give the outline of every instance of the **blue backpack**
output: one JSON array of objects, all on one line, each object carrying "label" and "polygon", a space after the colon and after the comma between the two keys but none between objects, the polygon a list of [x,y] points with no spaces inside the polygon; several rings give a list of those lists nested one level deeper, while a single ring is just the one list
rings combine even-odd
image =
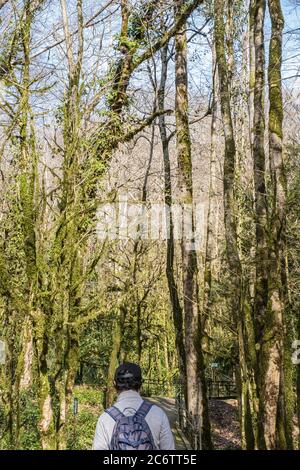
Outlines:
[{"label": "blue backpack", "polygon": [[109,450],[153,450],[155,449],[153,437],[150,429],[145,419],[145,418],[152,406],[149,402],[144,401],[134,415],[126,416],[115,407],[113,406],[105,411],[114,419],[115,424]]}]

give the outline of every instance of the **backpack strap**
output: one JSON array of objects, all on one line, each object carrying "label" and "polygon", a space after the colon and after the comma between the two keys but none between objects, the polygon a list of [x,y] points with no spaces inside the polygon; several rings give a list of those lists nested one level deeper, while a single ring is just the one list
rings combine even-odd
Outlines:
[{"label": "backpack strap", "polygon": [[144,418],[145,418],[148,413],[153,405],[153,404],[147,401],[143,400],[142,404],[141,405],[137,411],[136,413]]},{"label": "backpack strap", "polygon": [[114,421],[118,421],[120,419],[124,416],[122,412],[118,410],[118,408],[114,406],[112,406],[112,407],[105,410],[106,413],[114,419]]}]

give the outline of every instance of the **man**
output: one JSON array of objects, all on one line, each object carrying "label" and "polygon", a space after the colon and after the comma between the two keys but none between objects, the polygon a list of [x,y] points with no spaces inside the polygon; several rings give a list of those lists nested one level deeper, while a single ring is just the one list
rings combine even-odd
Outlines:
[{"label": "man", "polygon": [[167,450],[171,450],[175,449],[173,437],[168,419],[164,411],[159,407],[143,400],[140,394],[142,382],[141,368],[137,365],[132,363],[124,363],[116,369],[114,382],[118,397],[114,406],[105,411],[99,418],[96,428],[93,445],[93,450],[149,450],[153,449]]}]

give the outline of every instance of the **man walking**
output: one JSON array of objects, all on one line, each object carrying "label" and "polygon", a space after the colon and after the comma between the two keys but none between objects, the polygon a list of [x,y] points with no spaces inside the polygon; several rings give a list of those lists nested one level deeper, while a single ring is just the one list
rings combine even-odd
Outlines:
[{"label": "man walking", "polygon": [[118,367],[115,373],[115,386],[118,396],[116,403],[99,417],[94,438],[93,446],[93,450],[171,450],[175,449],[173,437],[168,419],[165,413],[161,408],[146,401],[141,397],[140,392],[142,381],[142,376],[140,367],[136,364],[130,363],[124,363]]}]

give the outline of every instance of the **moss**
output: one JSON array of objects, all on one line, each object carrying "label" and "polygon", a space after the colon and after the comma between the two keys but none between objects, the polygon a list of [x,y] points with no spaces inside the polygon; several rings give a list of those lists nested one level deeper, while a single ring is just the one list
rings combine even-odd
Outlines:
[{"label": "moss", "polygon": [[268,72],[269,92],[270,109],[269,110],[269,126],[270,132],[275,133],[280,138],[282,138],[283,105],[282,98],[281,70],[282,56],[282,33],[284,25],[283,17],[279,0],[271,0],[269,4],[270,13],[272,25],[272,33],[270,43],[270,48]]}]

